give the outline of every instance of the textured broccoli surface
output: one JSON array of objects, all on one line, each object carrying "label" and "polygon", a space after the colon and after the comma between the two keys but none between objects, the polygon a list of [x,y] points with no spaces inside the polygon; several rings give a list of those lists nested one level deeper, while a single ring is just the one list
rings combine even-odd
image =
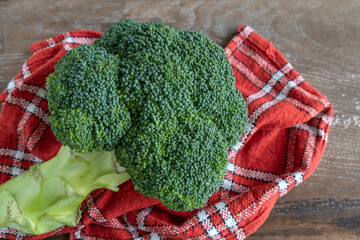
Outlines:
[{"label": "textured broccoli surface", "polygon": [[82,45],[69,51],[58,63],[55,68],[55,72],[47,77],[47,93],[49,108],[51,114],[50,119],[53,131],[57,139],[61,142],[77,152],[82,153],[104,150],[111,151],[119,141],[131,124],[129,111],[119,97],[117,88],[119,80],[118,76],[119,72],[119,60],[112,55],[107,53],[106,50],[100,47],[95,48],[91,45]]},{"label": "textured broccoli surface", "polygon": [[227,162],[227,150],[236,143],[243,131],[247,120],[247,109],[240,92],[235,89],[235,79],[224,50],[202,33],[193,31],[181,31],[159,23],[144,23],[131,20],[125,20],[112,25],[95,43],[95,47],[102,47],[119,58],[119,89],[120,97],[130,111],[132,125],[121,140],[115,150],[117,161],[126,168],[136,188],[142,194],[158,199],[170,209],[179,210],[191,210],[202,206],[219,188],[224,176]]}]

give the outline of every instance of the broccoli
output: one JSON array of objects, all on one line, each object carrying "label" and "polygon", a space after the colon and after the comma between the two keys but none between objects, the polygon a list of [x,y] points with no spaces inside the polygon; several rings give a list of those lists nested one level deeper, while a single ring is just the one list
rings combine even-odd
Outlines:
[{"label": "broccoli", "polygon": [[[79,220],[76,213],[80,203],[89,192],[99,186],[116,190],[116,184],[120,184],[131,177],[135,189],[144,195],[157,199],[171,210],[191,210],[202,207],[214,193],[218,191],[226,173],[228,151],[237,141],[244,131],[247,120],[247,109],[242,95],[235,87],[235,79],[230,65],[223,49],[201,32],[178,30],[160,23],[137,22],[133,20],[122,20],[109,27],[93,45],[82,45],[69,51],[55,67],[55,72],[49,75],[46,85],[52,131],[57,139],[64,145],[55,158],[11,180],[0,187],[0,206],[7,207],[11,210],[0,211],[0,225],[14,227],[22,231],[36,234],[51,231],[63,224],[73,226]],[[32,183],[37,189],[42,188],[40,192],[31,193],[29,198],[21,194],[19,189],[30,186]],[[65,203],[72,207],[62,212],[57,210]],[[55,179],[60,183],[51,188],[47,186]],[[48,203],[44,203],[45,194],[53,196]],[[30,207],[36,203],[41,203],[41,207]],[[20,184],[13,188],[12,184]],[[118,171],[120,164],[122,171]]]},{"label": "broccoli", "polygon": [[117,88],[119,80],[118,76],[119,72],[118,59],[111,54],[107,54],[106,50],[100,47],[95,48],[91,45],[81,45],[76,48],[70,50],[58,63],[55,68],[55,72],[47,77],[47,94],[50,112],[51,112],[50,120],[52,125],[52,129],[58,141],[76,151],[82,153],[105,150],[111,151],[131,125],[130,114],[121,99],[118,97]]},{"label": "broccoli", "polygon": [[125,20],[112,25],[95,43],[95,47],[101,47],[119,58],[119,87],[120,97],[131,113],[131,126],[119,142],[115,149],[116,159],[121,166],[125,167],[138,191],[143,194],[159,200],[170,209],[179,210],[190,210],[201,207],[219,188],[224,176],[227,162],[227,150],[236,143],[244,129],[247,117],[247,110],[241,94],[235,87],[235,79],[230,65],[223,49],[201,32],[177,30],[159,23],[147,23]]}]

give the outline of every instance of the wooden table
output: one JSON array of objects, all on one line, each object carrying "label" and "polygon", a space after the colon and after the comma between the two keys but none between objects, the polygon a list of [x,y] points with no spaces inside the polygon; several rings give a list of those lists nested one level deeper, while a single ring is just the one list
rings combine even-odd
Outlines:
[{"label": "wooden table", "polygon": [[30,54],[28,47],[31,43],[71,30],[80,29],[92,29],[102,31],[109,25],[123,18],[133,18],[140,21],[159,21],[177,28],[199,30],[208,35],[220,45],[225,46],[235,32],[237,26],[241,23],[248,24],[264,37],[272,40],[274,44],[288,59],[307,81],[323,93],[334,104],[334,119],[327,148],[318,169],[308,180],[280,199],[264,225],[248,239],[360,239],[360,93],[360,1],[355,0],[339,1],[334,0],[300,1],[277,0],[279,1],[229,0],[175,1],[99,0],[67,0],[63,1],[49,0],[0,0],[0,89],[4,89],[10,79],[14,77]]}]

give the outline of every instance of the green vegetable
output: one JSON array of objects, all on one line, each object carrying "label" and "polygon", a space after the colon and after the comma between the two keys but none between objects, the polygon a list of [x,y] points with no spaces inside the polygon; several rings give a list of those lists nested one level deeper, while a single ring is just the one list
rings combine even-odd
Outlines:
[{"label": "green vegetable", "polygon": [[25,233],[36,234],[42,234],[56,229],[64,225],[74,226],[79,222],[81,215],[79,208],[80,204],[91,191],[100,188],[107,188],[114,191],[118,191],[118,185],[128,180],[130,176],[116,163],[113,152],[104,151],[85,154],[77,154],[68,147],[63,146],[54,158],[44,163],[32,166],[29,170],[18,176],[8,181],[0,186],[0,227],[10,227],[15,228]]},{"label": "green vegetable", "polygon": [[[57,139],[65,146],[55,158],[43,164],[33,167],[27,172],[0,186],[0,223],[4,226],[14,227],[24,232],[36,234],[50,231],[64,224],[74,226],[79,220],[78,207],[86,195],[98,186],[116,190],[116,185],[127,180],[130,176],[135,187],[141,194],[157,199],[170,209],[177,210],[191,210],[202,207],[214,193],[218,191],[225,175],[228,151],[237,141],[244,131],[247,120],[247,109],[242,95],[235,87],[235,79],[230,65],[223,49],[201,32],[177,30],[159,23],[148,23],[131,20],[123,20],[111,26],[93,45],[82,45],[69,51],[55,67],[55,71],[47,78],[47,93],[52,129]],[[118,164],[124,168],[127,173],[117,174],[112,161],[114,154]],[[37,189],[32,193],[28,189]]]},{"label": "green vegetable", "polygon": [[218,191],[225,173],[227,161],[227,150],[235,144],[244,130],[247,119],[247,109],[241,93],[235,87],[235,80],[231,67],[223,49],[201,32],[177,30],[159,23],[145,23],[127,20],[112,25],[95,43],[95,47],[103,47],[111,54],[119,58],[119,83],[120,97],[131,112],[131,127],[121,139],[115,150],[117,161],[126,168],[137,190],[144,195],[158,199],[170,209],[179,210],[190,210],[201,207],[213,193]]},{"label": "green vegetable", "polygon": [[58,63],[55,68],[55,72],[49,75],[46,86],[49,106],[52,129],[58,141],[81,153],[104,150],[111,151],[131,124],[129,112],[119,97],[117,92],[119,68],[118,59],[112,55],[107,54],[106,50],[100,47],[95,48],[91,45],[81,45],[76,48],[69,51]]}]

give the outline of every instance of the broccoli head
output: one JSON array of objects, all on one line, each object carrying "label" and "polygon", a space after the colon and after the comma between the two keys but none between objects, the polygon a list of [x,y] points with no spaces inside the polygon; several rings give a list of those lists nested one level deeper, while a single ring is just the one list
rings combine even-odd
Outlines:
[{"label": "broccoli head", "polygon": [[123,20],[111,26],[95,43],[95,47],[101,47],[119,58],[119,96],[131,114],[131,127],[121,139],[115,150],[116,158],[120,165],[126,168],[135,186],[140,193],[158,199],[170,209],[179,210],[191,210],[202,206],[219,188],[224,176],[227,162],[227,150],[235,144],[244,130],[247,119],[247,109],[242,95],[235,87],[235,79],[230,65],[223,49],[201,32],[177,30],[159,23],[145,23],[132,20]]},{"label": "broccoli head", "polygon": [[51,113],[50,120],[54,134],[59,141],[80,153],[104,150],[112,151],[131,124],[130,117],[130,113],[125,105],[118,96],[119,74],[119,63],[117,58],[112,55],[107,53],[105,49],[88,45],[82,45],[70,50],[58,63],[55,68],[55,72],[49,75],[47,79],[47,94],[49,109]]}]

